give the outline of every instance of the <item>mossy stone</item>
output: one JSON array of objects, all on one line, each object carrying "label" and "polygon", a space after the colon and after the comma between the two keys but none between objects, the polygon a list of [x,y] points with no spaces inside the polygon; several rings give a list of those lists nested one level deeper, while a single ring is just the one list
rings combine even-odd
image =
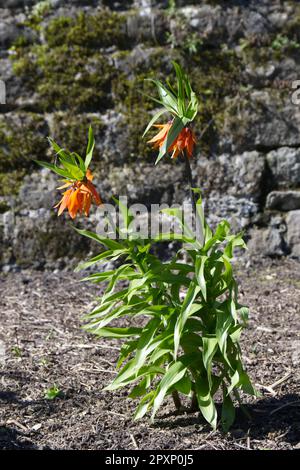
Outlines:
[{"label": "mossy stone", "polygon": [[199,112],[194,125],[198,132],[198,137],[206,128],[206,131],[199,145],[202,153],[209,154],[216,149],[216,143],[218,139],[218,135],[222,133],[222,129],[224,122],[224,112],[226,108],[228,98],[234,97],[243,85],[243,70],[244,66],[242,62],[233,51],[220,48],[202,48],[197,54],[193,54],[186,65],[193,88],[199,99]]},{"label": "mossy stone", "polygon": [[74,151],[83,156],[85,155],[87,143],[88,129],[90,125],[92,126],[96,142],[98,142],[105,132],[105,125],[100,118],[92,115],[85,115],[87,114],[73,116],[66,113],[55,113],[52,117],[50,127],[50,132],[53,139],[59,143],[64,148]]},{"label": "mossy stone", "polygon": [[[17,56],[14,60],[14,71],[24,79],[30,89],[40,96],[39,105],[43,111],[55,111],[67,109],[71,109],[76,112],[83,112],[103,110],[111,106],[110,85],[115,72],[113,68],[101,53],[89,54],[87,50],[78,46],[71,48],[65,45],[52,49],[47,45],[37,45],[33,48],[20,49]],[[32,77],[28,80],[27,76]]]},{"label": "mossy stone", "polygon": [[47,141],[45,137],[48,133],[48,128],[46,122],[41,116],[31,113],[21,113],[17,114],[6,114],[5,117],[0,119],[0,172],[9,172],[13,170],[19,170],[31,168],[34,164],[34,159],[45,157],[48,146]]},{"label": "mossy stone", "polygon": [[41,116],[31,113],[22,113],[18,114],[8,114],[0,120],[0,196],[8,196],[12,194],[17,194],[25,174],[31,169],[36,166],[34,160],[42,158],[47,160],[47,152],[48,146],[46,136],[48,133],[48,126]]},{"label": "mossy stone", "polygon": [[[23,180],[26,173],[26,172],[25,168],[21,170],[13,170],[8,172],[2,171],[0,173],[0,196],[6,196],[8,197],[13,195],[17,195],[21,186]],[[1,208],[0,211],[1,213]]]},{"label": "mossy stone", "polygon": [[45,30],[45,38],[50,48],[64,45],[71,46],[79,46],[87,48],[94,48],[109,47],[114,45],[120,48],[128,49],[128,39],[126,33],[126,17],[120,13],[112,12],[107,9],[103,9],[94,15],[81,12],[74,18],[68,17],[59,17],[51,21]]}]

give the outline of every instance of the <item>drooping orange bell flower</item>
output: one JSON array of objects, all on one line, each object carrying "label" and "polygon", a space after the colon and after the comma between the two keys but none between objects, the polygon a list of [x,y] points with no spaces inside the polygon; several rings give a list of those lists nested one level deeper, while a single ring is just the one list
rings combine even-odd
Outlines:
[{"label": "drooping orange bell flower", "polygon": [[58,216],[62,214],[65,209],[68,209],[69,214],[72,219],[76,218],[78,211],[80,214],[84,213],[88,217],[92,201],[98,206],[102,203],[101,199],[95,187],[92,182],[93,176],[88,168],[85,178],[83,180],[70,182],[69,180],[62,186],[56,189],[60,189],[69,188],[63,194],[63,196],[59,203],[54,206],[55,208],[59,207]]},{"label": "drooping orange bell flower", "polygon": [[[194,147],[196,143],[195,133],[188,127],[184,127],[171,146],[168,148],[168,152],[172,153],[171,158],[175,158],[181,153],[185,151],[188,157],[191,158],[193,154]],[[167,124],[158,124],[153,127],[161,129],[148,143],[152,143],[154,148],[161,148],[163,145],[170,129],[172,125],[172,122],[168,122]]]},{"label": "drooping orange bell flower", "polygon": [[179,154],[184,152],[185,151],[188,157],[191,158],[193,154],[194,147],[196,143],[196,140],[194,132],[188,127],[186,127],[182,129],[182,130],[171,146],[169,150],[174,152],[171,154],[171,158],[176,158]]}]

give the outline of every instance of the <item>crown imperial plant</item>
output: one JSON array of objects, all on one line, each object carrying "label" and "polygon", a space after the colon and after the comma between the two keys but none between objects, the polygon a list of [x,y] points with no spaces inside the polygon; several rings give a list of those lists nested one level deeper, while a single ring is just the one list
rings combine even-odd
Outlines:
[{"label": "crown imperial plant", "polygon": [[[145,131],[144,135],[154,126],[160,131],[148,141],[158,152],[156,164],[163,158],[181,158],[185,161],[190,187],[194,220],[198,229],[195,234],[180,208],[163,210],[167,215],[177,220],[182,231],[178,233],[161,233],[151,238],[142,237],[132,229],[133,216],[130,211],[120,200],[114,199],[122,218],[122,233],[118,228],[120,236],[114,239],[85,230],[76,229],[81,235],[91,238],[101,245],[102,251],[96,256],[78,266],[77,271],[118,259],[118,267],[108,270],[103,269],[87,276],[82,280],[104,284],[104,291],[93,310],[85,316],[84,328],[99,337],[121,339],[121,346],[114,379],[104,390],[112,391],[125,386],[130,390],[129,397],[139,402],[135,412],[135,420],[150,412],[152,421],[167,395],[172,396],[177,409],[181,409],[181,396],[190,397],[192,409],[199,409],[207,422],[215,429],[219,421],[226,432],[235,420],[235,402],[241,403],[240,390],[253,396],[257,394],[243,365],[240,344],[240,336],[248,318],[248,308],[240,304],[238,298],[238,285],[233,272],[231,261],[235,247],[246,248],[241,234],[231,234],[229,222],[222,220],[213,233],[204,216],[200,190],[193,188],[189,160],[193,157],[196,141],[192,125],[198,110],[198,100],[186,75],[178,63],[174,63],[177,86],[165,85],[157,80],[152,80],[158,91],[158,97],[151,98],[162,108],[153,116]],[[67,208],[72,219],[79,213],[89,214],[91,202],[99,206],[102,202],[92,181],[92,176],[89,169],[95,144],[91,128],[85,160],[77,154],[64,150],[50,139],[51,146],[55,150],[59,164],[38,163],[52,170],[64,179],[62,188],[68,188],[57,206],[59,215]],[[183,244],[171,260],[164,262],[152,253],[156,243],[175,239]],[[217,412],[215,398],[223,396],[220,417]],[[164,115],[169,116],[165,124],[155,124]],[[186,262],[182,261],[183,250]]]}]

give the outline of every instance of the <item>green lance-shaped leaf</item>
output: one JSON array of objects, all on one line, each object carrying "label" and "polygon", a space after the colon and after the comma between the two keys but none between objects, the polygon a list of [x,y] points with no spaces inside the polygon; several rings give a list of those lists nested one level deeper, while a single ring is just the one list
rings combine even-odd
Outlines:
[{"label": "green lance-shaped leaf", "polygon": [[63,158],[67,161],[73,162],[74,164],[74,161],[68,151],[62,148],[50,137],[47,138],[47,139],[50,145],[55,152],[58,156]]},{"label": "green lance-shaped leaf", "polygon": [[196,118],[198,111],[198,99],[196,95],[192,90],[191,92],[191,96],[189,104],[185,112],[185,116],[191,121],[192,121]]},{"label": "green lance-shaped leaf", "polygon": [[135,350],[138,343],[138,339],[132,339],[125,342],[123,343],[120,349],[120,351],[118,359],[116,366],[117,369],[121,369],[120,368],[126,359],[128,359],[132,352]]},{"label": "green lance-shaped leaf", "polygon": [[232,328],[233,321],[231,316],[228,312],[225,305],[225,310],[217,310],[216,335],[219,347],[224,359],[229,366],[232,367],[229,359],[227,355],[227,346],[229,333],[231,326]]},{"label": "green lance-shaped leaf", "polygon": [[217,411],[212,396],[211,396],[209,383],[206,377],[199,377],[196,381],[195,385],[195,389],[199,407],[203,416],[214,429],[216,429],[217,423]]},{"label": "green lance-shaped leaf", "polygon": [[203,248],[203,252],[206,253],[215,245],[217,244],[217,245],[225,241],[225,240],[228,235],[230,228],[230,224],[225,220],[224,220],[219,223],[213,236],[213,237],[208,240],[205,244]]},{"label": "green lance-shaped leaf", "polygon": [[197,256],[196,259],[195,268],[195,272],[196,278],[201,290],[201,292],[205,301],[207,300],[207,289],[206,282],[204,274],[205,264],[207,257],[207,256],[202,255],[204,256]]},{"label": "green lance-shaped leaf", "polygon": [[97,331],[102,329],[105,327],[114,320],[121,317],[122,316],[126,315],[131,314],[133,310],[131,306],[125,306],[127,305],[123,306],[118,306],[104,315],[99,318],[96,318],[94,323],[90,326],[93,328],[93,332],[97,335]]},{"label": "green lance-shaped leaf", "polygon": [[154,419],[155,415],[163,401],[166,394],[171,387],[175,384],[180,381],[185,374],[187,367],[183,362],[178,361],[172,364],[165,374],[158,386],[156,392],[153,404],[153,409],[151,417],[152,422]]},{"label": "green lance-shaped leaf", "polygon": [[129,289],[128,287],[126,288],[121,290],[117,292],[113,293],[104,294],[101,299],[101,304],[99,305],[103,305],[105,303],[107,304],[116,300],[122,300],[126,301],[128,295]]},{"label": "green lance-shaped leaf", "polygon": [[210,389],[211,389],[212,385],[211,373],[212,363],[213,357],[217,349],[218,341],[216,337],[211,335],[212,336],[204,336],[202,337],[203,345],[203,363],[205,368],[207,372],[207,376]]},{"label": "green lance-shaped leaf", "polygon": [[35,160],[36,163],[41,166],[50,170],[63,177],[71,180],[74,179],[70,173],[69,171],[61,169],[55,165],[45,162],[37,160]]},{"label": "green lance-shaped leaf", "polygon": [[94,282],[96,283],[105,281],[109,279],[113,276],[115,271],[113,270],[109,270],[111,271],[107,271],[94,273],[81,279],[80,282],[84,282],[89,281]]},{"label": "green lance-shaped leaf", "polygon": [[[192,230],[188,224],[184,219],[184,214],[182,209],[178,208],[168,208],[166,209],[162,209],[161,212],[168,215],[176,218],[179,222],[180,226],[183,230],[183,234],[174,234],[174,239],[180,240],[191,245],[198,249],[201,249],[201,245],[196,238]],[[164,240],[163,234],[156,240]],[[165,239],[169,239],[167,236]]]},{"label": "green lance-shaped leaf", "polygon": [[240,359],[238,359],[236,369],[230,376],[231,381],[230,385],[227,390],[228,394],[232,392],[233,389],[237,388],[241,388],[244,392],[254,396],[259,396],[257,391],[254,388],[251,383],[250,379],[248,375],[243,369],[243,367]]},{"label": "green lance-shaped leaf", "polygon": [[157,345],[155,342],[153,345],[152,341],[155,334],[160,323],[160,320],[154,318],[146,325],[140,338],[137,347],[137,351],[135,357],[125,365],[116,378],[106,389],[109,390],[114,390],[121,387],[125,384],[135,380],[137,374],[139,370],[144,364],[149,353],[153,351]]},{"label": "green lance-shaped leaf", "polygon": [[253,396],[258,397],[260,396],[260,394],[253,386],[249,377],[247,373],[243,370],[240,374],[240,381],[242,390],[246,393]]},{"label": "green lance-shaped leaf", "polygon": [[134,217],[126,205],[124,204],[118,199],[114,197],[111,197],[118,206],[120,210],[125,229],[127,230],[131,223],[134,219]]},{"label": "green lance-shaped leaf", "polygon": [[61,163],[65,168],[65,169],[69,171],[70,175],[76,180],[81,180],[84,178],[85,174],[78,166],[70,163],[61,158],[59,158]]},{"label": "green lance-shaped leaf", "polygon": [[[151,79],[145,79],[155,84],[157,88],[160,99],[159,102],[170,112],[174,115],[178,115],[179,111],[178,110],[178,105],[177,98],[173,93],[173,92],[164,86],[159,80]],[[158,101],[151,97],[150,97],[153,101]]]},{"label": "green lance-shaped leaf", "polygon": [[242,237],[243,237],[243,233],[241,233],[239,234],[230,236],[228,244],[225,249],[224,252],[224,253],[230,260],[233,256],[233,252],[234,248],[238,246],[242,248],[243,249],[247,249],[247,246],[245,242]]},{"label": "green lance-shaped leaf", "polygon": [[87,168],[86,169],[85,163],[81,157],[80,155],[75,152],[74,152],[70,155],[75,158],[75,163],[77,159],[77,163],[78,162],[80,168],[84,174],[85,176],[86,172]]},{"label": "green lance-shaped leaf", "polygon": [[[191,332],[183,334],[181,342],[182,347],[185,352],[185,353],[190,354],[196,351],[198,351],[199,356],[199,360],[201,360],[202,339],[201,336],[195,333]],[[187,326],[189,321],[189,319],[186,324]]]},{"label": "green lance-shaped leaf", "polygon": [[183,116],[185,112],[185,92],[184,83],[183,72],[180,66],[180,65],[175,62],[173,62],[173,66],[174,66],[177,78],[178,98],[178,110],[180,114],[180,116]]},{"label": "green lance-shaped leaf", "polygon": [[93,155],[94,148],[95,146],[95,142],[92,127],[90,126],[89,128],[88,143],[86,151],[85,166],[87,170],[91,162]]},{"label": "green lance-shaped leaf", "polygon": [[[85,269],[97,263],[101,264],[101,261],[105,261],[112,258],[116,259],[116,256],[120,256],[125,254],[123,250],[119,250],[119,254],[117,249],[116,251],[110,250],[106,250],[87,261],[79,263],[77,267],[75,268],[75,272],[77,272]],[[117,250],[117,255],[116,253]]]},{"label": "green lance-shaped leaf", "polygon": [[230,329],[229,335],[231,339],[234,344],[238,344],[239,343],[241,334],[244,327],[244,326],[239,324],[234,326]]},{"label": "green lance-shaped leaf", "polygon": [[154,350],[150,357],[150,361],[153,362],[157,361],[158,360],[162,357],[166,355],[166,354],[170,354],[173,348],[173,344],[170,342],[169,341],[170,345],[169,347],[167,343],[166,346],[164,344],[160,345],[159,349]]},{"label": "green lance-shaped leaf", "polygon": [[239,304],[238,309],[238,313],[241,319],[241,321],[244,327],[247,325],[249,316],[249,308],[246,306],[240,306]]},{"label": "green lance-shaped leaf", "polygon": [[233,272],[231,264],[226,258],[226,257],[223,256],[222,258],[225,268],[225,269],[222,274],[222,277],[226,283],[226,284],[229,288],[231,284],[233,279]]},{"label": "green lance-shaped leaf", "polygon": [[147,126],[142,137],[144,137],[150,129],[155,123],[162,115],[167,113],[169,111],[165,109],[162,109],[156,113],[155,114],[150,121]]},{"label": "green lance-shaped leaf", "polygon": [[144,288],[150,284],[151,284],[151,280],[153,279],[153,275],[149,270],[147,273],[135,279],[131,280],[128,293],[128,300],[131,301],[132,297],[137,294],[138,295],[143,289]]},{"label": "green lance-shaped leaf", "polygon": [[82,235],[92,239],[97,242],[105,246],[111,250],[122,250],[124,254],[128,252],[128,249],[121,243],[107,237],[100,236],[93,232],[86,230],[79,229],[75,227],[73,227],[78,233]]},{"label": "green lance-shaped leaf", "polygon": [[235,408],[231,398],[229,394],[225,392],[225,388],[223,391],[223,400],[221,418],[222,427],[225,433],[226,432],[227,432],[234,422],[235,418]]},{"label": "green lance-shaped leaf", "polygon": [[122,380],[124,381],[118,385],[116,385],[116,381],[113,381],[111,384],[104,388],[104,390],[114,390],[118,388],[123,387],[139,380],[146,376],[150,375],[154,376],[158,375],[163,375],[165,371],[164,369],[158,366],[149,364],[142,367],[137,371],[133,374],[129,374],[132,370],[133,358],[127,362],[127,364],[123,367],[122,371],[127,371],[128,373],[126,379]]},{"label": "green lance-shaped leaf", "polygon": [[122,279],[129,279],[136,276],[137,272],[135,270],[132,266],[133,265],[128,263],[122,265],[116,269],[115,270],[113,276],[112,276],[108,286],[105,291],[105,293],[109,293],[113,291],[118,281]]},{"label": "green lance-shaped leaf", "polygon": [[227,392],[230,393],[234,388],[238,388],[240,385],[240,368],[237,366],[236,370],[234,372],[230,373],[230,385],[228,388]]},{"label": "green lance-shaped leaf", "polygon": [[142,332],[142,328],[134,327],[123,328],[105,327],[107,328],[98,329],[96,333],[97,336],[102,337],[119,338],[123,338],[135,336],[139,336]]},{"label": "green lance-shaped leaf", "polygon": [[134,416],[134,420],[137,420],[142,418],[147,412],[151,406],[152,403],[154,398],[155,391],[153,390],[143,397],[140,403],[135,412]]},{"label": "green lance-shaped leaf", "polygon": [[191,392],[192,388],[192,382],[190,378],[186,373],[182,378],[182,379],[177,382],[174,386],[174,390],[175,389],[179,392],[187,396],[189,396]]},{"label": "green lance-shaped leaf", "polygon": [[148,375],[142,379],[141,382],[132,389],[128,397],[133,399],[141,396],[145,396],[149,387],[151,383],[151,375]]},{"label": "green lance-shaped leaf", "polygon": [[231,314],[233,319],[234,319],[236,325],[238,320],[237,316],[236,303],[235,297],[234,299],[232,296],[232,289],[230,294],[231,296],[231,297],[228,301]]},{"label": "green lance-shaped leaf", "polygon": [[181,337],[185,324],[187,320],[193,313],[193,303],[198,294],[200,290],[200,286],[196,286],[194,282],[191,282],[184,301],[174,329],[174,353],[175,359],[177,356]]}]

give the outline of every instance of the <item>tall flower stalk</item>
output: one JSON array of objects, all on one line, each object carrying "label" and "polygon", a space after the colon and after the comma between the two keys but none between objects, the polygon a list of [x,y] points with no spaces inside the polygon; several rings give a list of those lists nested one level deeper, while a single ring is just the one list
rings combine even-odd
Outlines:
[{"label": "tall flower stalk", "polygon": [[[203,244],[203,228],[196,209],[196,195],[193,182],[190,160],[193,156],[196,143],[196,138],[192,128],[192,123],[197,116],[198,108],[198,100],[191,86],[189,79],[179,64],[173,62],[176,75],[176,87],[174,88],[171,84],[165,85],[157,80],[151,80],[157,88],[159,98],[149,96],[153,101],[162,106],[162,109],[155,114],[149,123],[144,133],[144,136],[153,126],[160,129],[159,133],[147,142],[159,149],[159,154],[156,161],[156,165],[166,154],[170,154],[172,159],[181,155],[185,163],[185,170],[189,188],[191,201],[196,224],[199,230],[198,236]],[[165,114],[169,114],[172,119],[165,124],[155,124],[160,117]]]}]

